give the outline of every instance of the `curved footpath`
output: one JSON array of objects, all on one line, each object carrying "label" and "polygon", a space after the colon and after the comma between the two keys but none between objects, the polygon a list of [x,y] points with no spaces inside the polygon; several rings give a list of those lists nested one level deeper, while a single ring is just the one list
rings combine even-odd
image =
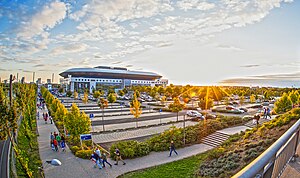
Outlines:
[{"label": "curved footpath", "polygon": [[[203,144],[198,144],[183,148],[177,150],[179,155],[177,156],[168,157],[169,151],[159,152],[152,152],[148,155],[143,157],[127,160],[125,159],[126,165],[119,164],[118,166],[113,165],[113,168],[107,167],[101,170],[93,167],[94,163],[89,160],[80,159],[75,157],[71,152],[67,146],[66,152],[53,152],[50,147],[50,132],[58,131],[54,124],[46,124],[42,118],[42,113],[48,111],[38,109],[40,116],[38,121],[37,119],[37,123],[39,134],[38,141],[39,147],[39,151],[43,164],[45,176],[47,178],[80,178],[87,177],[85,178],[102,177],[113,178],[125,173],[154,166],[171,162],[185,158],[202,153],[213,148],[214,147]],[[223,132],[229,135],[245,130],[250,127],[240,126],[228,129],[224,129]],[[51,160],[55,158],[58,159],[62,162],[62,166],[53,166],[46,163],[47,160]],[[108,161],[113,164],[115,162],[110,159]]]}]

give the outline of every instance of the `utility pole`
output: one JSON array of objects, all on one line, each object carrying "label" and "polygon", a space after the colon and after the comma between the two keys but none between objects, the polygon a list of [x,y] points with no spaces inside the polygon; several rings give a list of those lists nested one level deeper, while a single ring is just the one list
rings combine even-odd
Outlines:
[{"label": "utility pole", "polygon": [[17,82],[19,82],[18,78],[18,74],[17,72],[17,76],[16,80],[17,78]]},{"label": "utility pole", "polygon": [[54,73],[52,73],[52,84],[54,81]]},{"label": "utility pole", "polygon": [[11,73],[10,76],[10,84],[9,97],[10,103],[10,107],[12,107],[12,83],[13,77]]},{"label": "utility pole", "polygon": [[33,83],[36,83],[34,82],[35,78],[35,72],[33,72]]}]

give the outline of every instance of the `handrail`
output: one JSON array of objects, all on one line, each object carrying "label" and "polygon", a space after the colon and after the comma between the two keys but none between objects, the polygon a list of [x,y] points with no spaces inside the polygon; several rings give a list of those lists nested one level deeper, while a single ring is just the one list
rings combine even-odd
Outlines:
[{"label": "handrail", "polygon": [[[259,177],[263,177],[263,174],[266,173],[265,167],[267,166],[266,170],[267,169],[270,168],[274,164],[278,151],[284,147],[285,145],[291,138],[295,133],[299,132],[300,126],[300,119],[287,131],[274,143],[265,151],[258,157],[248,165],[235,175],[234,174],[233,178],[244,178]],[[296,145],[296,146],[299,144],[298,139]]]}]

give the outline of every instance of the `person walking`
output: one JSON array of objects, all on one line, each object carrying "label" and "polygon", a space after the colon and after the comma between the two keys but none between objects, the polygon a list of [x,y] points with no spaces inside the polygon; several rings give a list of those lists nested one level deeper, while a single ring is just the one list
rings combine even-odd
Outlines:
[{"label": "person walking", "polygon": [[256,120],[256,124],[258,127],[259,123],[260,115],[258,114],[257,113],[254,117],[254,119]]},{"label": "person walking", "polygon": [[53,124],[53,120],[52,116],[49,116],[50,124]]},{"label": "person walking", "polygon": [[58,141],[58,146],[61,147],[61,136],[58,134],[56,137],[57,143]]},{"label": "person walking", "polygon": [[267,109],[267,113],[266,116],[267,114],[266,118],[267,120],[268,115],[271,120],[271,111],[269,107]]},{"label": "person walking", "polygon": [[65,149],[65,141],[61,141],[61,145],[62,151],[63,152],[67,151]]},{"label": "person walking", "polygon": [[265,106],[264,109],[263,119],[267,119],[267,108]]},{"label": "person walking", "polygon": [[115,148],[115,152],[114,152],[116,155],[116,161],[115,165],[118,165],[118,162],[119,160],[123,162],[123,166],[124,165],[126,164],[123,159],[122,160],[121,154],[118,148]]},{"label": "person walking", "polygon": [[105,163],[106,163],[111,166],[109,167],[113,167],[112,166],[107,160],[107,158],[106,153],[103,153],[102,156],[102,161],[103,167],[105,167]]},{"label": "person walking", "polygon": [[50,138],[50,147],[52,147],[53,141],[55,138],[53,134],[52,133],[51,131]]},{"label": "person walking", "polygon": [[170,152],[169,157],[171,157],[173,150],[176,154],[177,155],[178,155],[177,151],[175,149],[175,145],[173,139],[170,144]]},{"label": "person walking", "polygon": [[101,168],[102,170],[102,167],[99,161],[100,159],[100,158],[97,153],[94,152],[91,156],[90,159],[94,162],[95,162],[94,168],[96,168],[96,166],[98,166],[100,170]]},{"label": "person walking", "polygon": [[54,139],[53,142],[54,147],[56,152],[60,151],[58,149],[58,143],[56,139]]}]

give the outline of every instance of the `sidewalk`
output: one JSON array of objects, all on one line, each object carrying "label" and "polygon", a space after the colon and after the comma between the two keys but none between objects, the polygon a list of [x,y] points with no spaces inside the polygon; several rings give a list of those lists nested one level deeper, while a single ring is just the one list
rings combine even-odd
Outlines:
[{"label": "sidewalk", "polygon": [[[183,148],[177,150],[179,155],[177,156],[168,157],[170,151],[156,152],[152,152],[148,155],[143,157],[127,160],[125,159],[126,165],[119,164],[118,166],[113,165],[112,169],[111,167],[107,167],[101,170],[93,167],[94,163],[89,160],[80,159],[75,157],[71,152],[67,146],[66,153],[60,152],[55,152],[51,150],[50,145],[50,132],[58,131],[54,124],[46,124],[42,118],[42,112],[47,112],[47,110],[38,110],[40,113],[40,118],[37,122],[39,133],[38,141],[39,145],[39,150],[41,158],[43,163],[45,176],[47,178],[94,178],[102,177],[113,178],[125,173],[137,170],[155,166],[179,160],[199,154],[204,152],[213,148],[213,147],[203,144],[198,144]],[[55,166],[49,165],[44,162],[55,158],[60,160],[62,164],[61,166]],[[230,133],[231,134],[238,132],[247,128],[247,127],[242,128],[240,127],[235,128],[237,129],[231,128]],[[110,159],[107,160],[112,164],[115,162]],[[228,132],[228,130],[224,130],[224,132]]]},{"label": "sidewalk", "polygon": [[[43,112],[47,112],[47,110],[44,110],[38,109],[40,119],[37,119],[37,126],[39,134],[38,139],[39,149],[39,153],[43,164],[45,176],[47,178],[57,178],[66,177],[64,178],[73,177],[82,177],[80,178],[86,177],[90,177],[89,174],[88,170],[86,170],[83,164],[80,159],[76,158],[71,152],[67,146],[66,148],[66,152],[55,152],[51,150],[50,143],[50,132],[58,132],[56,126],[48,121],[46,125],[42,115]],[[51,160],[53,159],[57,159],[61,161],[62,162],[62,166],[55,166],[49,165],[46,161]]]}]

